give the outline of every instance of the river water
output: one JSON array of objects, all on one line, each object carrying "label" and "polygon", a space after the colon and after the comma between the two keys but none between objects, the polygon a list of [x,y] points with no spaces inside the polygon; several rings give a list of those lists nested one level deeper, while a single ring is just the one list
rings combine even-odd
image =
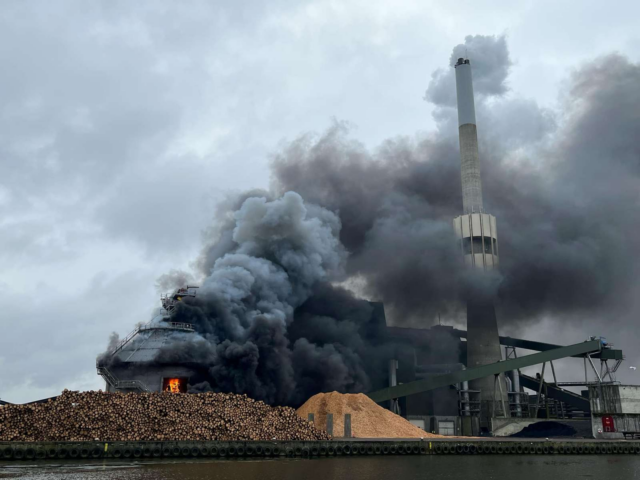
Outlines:
[{"label": "river water", "polygon": [[511,456],[428,456],[366,457],[262,460],[258,459],[228,460],[207,459],[187,461],[154,461],[118,463],[112,461],[73,461],[37,463],[0,462],[0,479],[79,480],[193,480],[215,479],[224,480],[330,480],[383,480],[444,479],[448,480],[465,479],[535,480],[606,479],[640,479],[640,456],[623,455],[607,456],[542,456]]}]

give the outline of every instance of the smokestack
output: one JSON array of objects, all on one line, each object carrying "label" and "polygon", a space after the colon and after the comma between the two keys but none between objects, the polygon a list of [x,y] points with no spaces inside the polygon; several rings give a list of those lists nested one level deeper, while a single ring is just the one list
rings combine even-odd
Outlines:
[{"label": "smokestack", "polygon": [[455,66],[458,109],[459,137],[461,160],[461,178],[464,214],[454,219],[454,226],[466,264],[484,269],[491,269],[498,266],[498,242],[496,220],[494,216],[484,213],[482,194],[475,111],[471,67],[469,59],[459,58]]},{"label": "smokestack", "polygon": [[455,66],[459,129],[459,137],[461,157],[461,173],[463,200],[463,210],[465,214],[483,211],[482,188],[480,174],[477,133],[471,67],[468,59],[459,58]]},{"label": "smokestack", "polygon": [[[495,217],[484,212],[482,193],[471,67],[469,59],[459,58],[455,66],[458,109],[460,151],[461,157],[461,177],[464,214],[454,219],[453,223],[465,265],[471,268],[489,270],[498,267],[498,242],[496,221]],[[473,292],[467,302],[467,367],[473,367],[501,361],[501,354],[496,316],[493,299],[483,296],[481,288]],[[481,391],[481,427],[490,428],[488,418],[494,410],[492,403],[497,400],[499,404],[509,406],[504,376],[500,375],[501,389],[492,376],[472,382],[472,389]],[[496,407],[495,412],[499,411],[501,407]],[[508,410],[504,415],[509,416]]]}]

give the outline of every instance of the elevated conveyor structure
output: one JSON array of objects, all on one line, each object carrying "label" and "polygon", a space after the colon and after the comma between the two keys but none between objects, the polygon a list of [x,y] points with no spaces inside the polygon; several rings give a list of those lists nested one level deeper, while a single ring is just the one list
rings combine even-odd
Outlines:
[{"label": "elevated conveyor structure", "polygon": [[[553,384],[545,383],[546,387],[545,393],[548,397],[565,403],[583,412],[591,412],[590,403],[589,399],[564,389],[558,387]],[[520,373],[520,385],[535,391],[540,391],[540,380]]]},{"label": "elevated conveyor structure", "polygon": [[497,375],[510,371],[528,367],[563,358],[578,356],[583,356],[589,354],[593,356],[600,355],[603,350],[602,342],[598,340],[591,340],[578,344],[552,349],[521,357],[497,362],[441,375],[436,375],[420,380],[382,389],[368,394],[371,399],[378,403],[433,390],[445,386]]},{"label": "elevated conveyor structure", "polygon": [[[515,338],[507,336],[499,336],[500,345],[528,350],[541,352],[556,349],[563,348],[563,345],[552,344],[544,342]],[[611,360],[621,360],[624,358],[622,350],[608,348],[603,348],[597,353],[588,353],[592,359]],[[467,339],[467,331],[455,328],[451,328],[451,333],[460,338]],[[573,358],[583,358],[588,354],[577,354]],[[414,332],[418,329],[405,329]],[[446,328],[448,327],[436,327],[435,328]]]},{"label": "elevated conveyor structure", "polygon": [[[520,339],[503,336],[499,336],[501,345],[542,352],[556,349],[563,348],[561,345],[551,344],[543,342]],[[586,353],[572,356],[576,358],[583,358],[588,355],[593,359],[610,360],[623,360],[623,351],[609,348],[602,348],[598,353]],[[459,332],[466,333],[464,331]]]}]

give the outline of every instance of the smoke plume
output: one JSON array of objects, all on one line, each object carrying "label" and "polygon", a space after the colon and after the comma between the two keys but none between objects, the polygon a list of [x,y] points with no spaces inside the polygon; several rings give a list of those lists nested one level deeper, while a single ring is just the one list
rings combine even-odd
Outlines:
[{"label": "smoke plume", "polygon": [[[324,134],[304,134],[275,152],[272,164],[273,182],[270,192],[248,192],[221,205],[194,277],[202,283],[197,297],[180,303],[173,319],[194,324],[199,340],[173,342],[159,353],[156,362],[189,364],[197,373],[191,389],[242,392],[271,403],[298,404],[319,391],[366,391],[377,380],[366,373],[385,370],[379,363],[389,345],[383,342],[372,320],[374,306],[338,285],[356,285],[360,297],[384,302],[387,313],[396,324],[428,327],[440,318],[459,323],[464,317],[464,303],[470,283],[494,290],[500,325],[529,325],[544,317],[567,322],[606,315],[611,322],[628,323],[637,313],[639,261],[634,253],[639,247],[640,137],[640,66],[619,55],[608,55],[583,65],[572,73],[556,110],[545,109],[509,90],[507,79],[512,64],[504,37],[474,36],[454,48],[449,65],[460,55],[472,58],[485,208],[497,217],[501,270],[481,283],[462,272],[452,230],[452,219],[462,211],[454,81],[452,68],[435,71],[424,98],[436,105],[437,131],[424,136],[391,138],[372,152],[352,137],[346,124],[335,122]],[[162,287],[179,283],[182,274],[175,272],[159,282]]]},{"label": "smoke plume", "polygon": [[[341,223],[337,215],[326,209],[305,202],[297,193],[287,192],[277,198],[267,196],[243,198],[236,211],[237,202],[231,202],[226,221],[218,232],[218,239],[204,250],[200,263],[206,272],[196,298],[179,303],[173,320],[194,324],[199,339],[175,342],[162,350],[157,359],[160,363],[189,365],[198,375],[190,380],[195,391],[211,389],[248,393],[253,397],[280,404],[301,403],[309,390],[361,390],[369,388],[369,380],[364,371],[363,339],[357,325],[371,318],[371,307],[367,302],[355,300],[350,294],[330,286],[330,282],[343,279],[347,254],[339,239]],[[320,305],[305,304],[310,298],[323,299]]]},{"label": "smoke plume", "polygon": [[[504,38],[466,37],[474,71],[481,164],[486,210],[497,217],[501,266],[496,285],[501,324],[533,322],[542,317],[594,317],[600,315],[627,317],[637,289],[638,261],[631,253],[639,247],[637,212],[639,196],[640,149],[638,145],[640,93],[632,86],[640,77],[640,67],[617,55],[599,58],[573,73],[558,113],[538,107],[535,102],[512,95],[504,96],[506,73],[511,65]],[[452,218],[461,213],[460,174],[455,105],[438,92],[456,85],[451,71],[435,73],[425,96],[437,104],[438,133],[422,137],[389,139],[374,153],[351,139],[347,128],[339,123],[320,136],[304,135],[278,152],[274,162],[276,191],[295,190],[309,200],[339,213],[344,225],[340,238],[351,253],[346,273],[362,279],[364,295],[380,300],[404,322],[431,323],[438,314],[460,319],[460,299],[465,293],[450,235]],[[461,55],[466,46],[455,47],[451,60]]]}]

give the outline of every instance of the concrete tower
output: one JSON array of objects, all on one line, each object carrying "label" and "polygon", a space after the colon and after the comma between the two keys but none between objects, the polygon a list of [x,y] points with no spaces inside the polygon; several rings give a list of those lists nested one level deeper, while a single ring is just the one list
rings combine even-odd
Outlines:
[{"label": "concrete tower", "polygon": [[[455,66],[459,128],[459,137],[461,160],[461,177],[464,215],[456,217],[453,222],[464,263],[470,268],[489,270],[497,268],[499,263],[497,226],[495,217],[484,212],[482,193],[471,66],[468,59],[459,58]],[[485,297],[480,293],[472,293],[467,304],[467,364],[468,368],[500,361],[501,355],[496,316],[492,298]],[[502,400],[509,411],[506,385],[502,375],[499,384],[494,382],[494,377],[482,379],[471,383],[471,390],[481,390],[481,424],[491,413],[493,400],[497,401],[500,407],[496,406],[496,412],[502,413]]]}]

